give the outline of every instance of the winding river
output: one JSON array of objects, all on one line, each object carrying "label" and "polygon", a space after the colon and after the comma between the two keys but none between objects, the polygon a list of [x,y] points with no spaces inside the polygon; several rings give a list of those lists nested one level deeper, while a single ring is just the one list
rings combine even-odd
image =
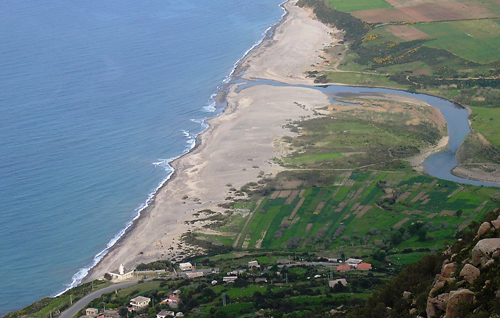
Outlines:
[{"label": "winding river", "polygon": [[293,85],[285,84],[269,80],[260,80],[250,82],[239,80],[239,82],[244,84],[238,87],[237,92],[247,87],[259,85],[287,86],[298,87],[302,87],[316,89],[334,98],[349,94],[361,95],[392,94],[397,94],[418,99],[440,110],[447,124],[448,129],[449,141],[446,149],[440,152],[433,154],[426,158],[423,164],[425,173],[438,178],[451,181],[479,186],[500,187],[500,184],[477,181],[463,178],[456,176],[451,173],[452,169],[457,166],[456,152],[469,132],[471,131],[468,119],[468,111],[463,107],[455,103],[445,99],[420,93],[414,93],[392,89],[361,87],[339,85],[317,86]]}]

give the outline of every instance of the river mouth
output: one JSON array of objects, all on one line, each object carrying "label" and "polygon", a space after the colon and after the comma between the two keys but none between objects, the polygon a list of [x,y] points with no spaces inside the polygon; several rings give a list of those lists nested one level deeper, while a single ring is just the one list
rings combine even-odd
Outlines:
[{"label": "river mouth", "polygon": [[309,86],[307,85],[291,85],[270,80],[258,79],[250,81],[240,79],[233,84],[240,84],[237,88],[237,92],[249,87],[261,85],[267,85],[285,87],[297,87],[315,89],[327,94],[331,100],[348,96],[376,96],[382,94],[395,94],[409,97],[417,99],[438,109],[441,113],[447,125],[449,140],[446,148],[439,152],[429,155],[422,164],[425,173],[438,178],[459,183],[491,187],[500,187],[500,184],[477,181],[459,177],[452,174],[452,170],[457,166],[456,152],[464,140],[471,130],[468,119],[468,111],[460,105],[451,101],[441,98],[425,94],[385,88],[379,88],[352,86],[336,85]]}]

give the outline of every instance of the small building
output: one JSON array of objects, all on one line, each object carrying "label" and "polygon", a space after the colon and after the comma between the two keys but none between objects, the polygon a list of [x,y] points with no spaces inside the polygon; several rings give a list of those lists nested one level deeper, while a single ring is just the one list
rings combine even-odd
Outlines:
[{"label": "small building", "polygon": [[260,268],[259,264],[257,260],[252,261],[248,262],[248,267],[251,268]]},{"label": "small building", "polygon": [[217,285],[218,281],[216,280],[212,280],[211,285],[213,286]]},{"label": "small building", "polygon": [[160,303],[162,303],[162,304],[166,303],[168,304],[170,308],[177,308],[180,302],[180,298],[179,298],[175,296],[171,296]]},{"label": "small building", "polygon": [[197,277],[202,277],[204,276],[203,272],[188,272],[184,274],[186,275],[188,279],[199,278]]},{"label": "small building", "polygon": [[223,282],[230,283],[232,283],[239,277],[235,276],[226,276],[224,277],[223,278]]},{"label": "small building", "polygon": [[111,276],[111,281],[117,283],[115,282],[120,282],[128,280],[132,278],[133,278],[134,272],[133,270],[128,270],[124,268],[123,264],[120,264],[118,270],[111,272],[107,273]]},{"label": "small building", "polygon": [[147,307],[149,304],[151,300],[150,298],[141,296],[139,296],[130,300],[130,305],[132,306],[132,310],[137,311],[139,311]]},{"label": "small building", "polygon": [[172,296],[179,297],[181,293],[181,290],[177,289],[178,290],[174,290],[172,293]]},{"label": "small building", "polygon": [[357,265],[363,262],[364,261],[360,259],[350,258],[346,260],[345,263],[350,264]]},{"label": "small building", "polygon": [[370,270],[372,267],[372,265],[368,263],[362,263],[357,266],[357,270]]},{"label": "small building", "polygon": [[255,281],[255,283],[266,283],[268,282],[267,279],[268,278],[256,278]]},{"label": "small building", "polygon": [[338,259],[336,258],[328,258],[328,262],[330,262],[337,263],[338,261]]},{"label": "small building", "polygon": [[342,272],[346,271],[350,271],[351,269],[351,265],[347,264],[342,264],[344,265],[337,266],[336,270]]},{"label": "small building", "polygon": [[339,283],[343,285],[344,287],[348,285],[346,279],[336,279],[334,280],[330,280],[329,283],[329,287],[333,288],[333,287]]},{"label": "small building", "polygon": [[191,263],[187,262],[188,263],[180,263],[179,265],[179,269],[182,271],[189,271],[193,270],[193,267]]},{"label": "small building", "polygon": [[98,309],[94,308],[87,308],[85,311],[85,312],[87,316],[96,317],[98,314]]},{"label": "small building", "polygon": [[160,318],[173,317],[175,316],[175,313],[172,311],[163,310],[159,312],[156,316],[156,318]]},{"label": "small building", "polygon": [[184,317],[184,314],[182,312],[178,312],[176,315],[176,317]]}]

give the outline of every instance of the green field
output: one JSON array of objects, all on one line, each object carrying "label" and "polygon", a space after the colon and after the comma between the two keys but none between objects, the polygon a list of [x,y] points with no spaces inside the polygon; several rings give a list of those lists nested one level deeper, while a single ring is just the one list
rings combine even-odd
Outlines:
[{"label": "green field", "polygon": [[499,59],[500,37],[497,36],[500,34],[500,25],[491,20],[473,20],[469,21],[438,22],[432,23],[424,23],[413,25],[418,29],[434,37],[434,39],[424,44],[429,47],[446,50],[458,56],[468,60],[480,63],[487,63],[495,61]]},{"label": "green field", "polygon": [[[292,190],[275,190],[286,196],[271,193],[261,204],[250,225],[243,231],[244,235],[237,245],[248,249],[261,248],[266,250],[273,249],[288,249],[301,251],[322,250],[326,253],[337,253],[341,250],[364,255],[370,254],[379,247],[381,243],[390,241],[398,230],[407,227],[416,222],[424,222],[427,233],[426,240],[421,240],[416,234],[406,237],[395,245],[395,249],[441,249],[443,241],[452,239],[458,230],[464,227],[472,220],[480,220],[485,213],[496,207],[491,197],[500,196],[500,190],[463,185],[436,179],[432,177],[396,172],[371,172],[353,171],[346,180],[346,175],[339,174],[332,186],[300,189],[293,195]],[[402,262],[415,260],[415,256],[404,254]],[[387,192],[394,194],[394,201],[386,197]],[[338,234],[341,227],[345,228]]]},{"label": "green field", "polygon": [[340,11],[349,12],[357,11],[362,10],[376,9],[385,8],[389,8],[393,6],[383,0],[359,0],[355,1],[349,0],[329,0],[330,6]]},{"label": "green field", "polygon": [[500,123],[500,108],[473,107],[472,108],[473,112],[472,127],[484,136],[492,145],[496,147],[500,147],[500,135],[499,131]]}]

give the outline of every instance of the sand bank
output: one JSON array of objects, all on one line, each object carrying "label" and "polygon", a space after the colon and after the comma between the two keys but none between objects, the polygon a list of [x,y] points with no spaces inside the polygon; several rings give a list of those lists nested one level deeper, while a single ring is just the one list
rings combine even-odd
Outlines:
[{"label": "sand bank", "polygon": [[[210,127],[199,136],[199,144],[194,150],[172,163],[176,173],[157,193],[151,206],[146,210],[129,231],[89,274],[86,280],[102,277],[106,272],[118,268],[121,263],[127,268],[133,268],[140,263],[162,259],[179,260],[188,255],[188,248],[181,243],[180,236],[197,225],[189,225],[184,222],[196,219],[192,214],[205,209],[224,212],[219,204],[224,203],[231,187],[238,188],[251,181],[257,181],[260,172],[273,175],[282,169],[272,163],[272,158],[280,155],[274,145],[276,140],[291,133],[282,127],[289,120],[297,120],[304,116],[312,115],[312,108],[328,104],[328,96],[314,89],[260,85],[247,88],[238,93],[234,86],[227,96],[228,106],[221,115],[208,121]],[[335,31],[311,18],[309,13],[295,6],[296,0],[291,0],[284,5],[289,12],[275,31],[274,37],[267,39],[241,62],[246,71],[243,78],[266,78],[288,83],[302,83],[311,84],[312,80],[305,77],[304,73],[317,61],[320,49],[331,42],[330,33]],[[296,104],[306,105],[306,109],[300,107]]]}]

